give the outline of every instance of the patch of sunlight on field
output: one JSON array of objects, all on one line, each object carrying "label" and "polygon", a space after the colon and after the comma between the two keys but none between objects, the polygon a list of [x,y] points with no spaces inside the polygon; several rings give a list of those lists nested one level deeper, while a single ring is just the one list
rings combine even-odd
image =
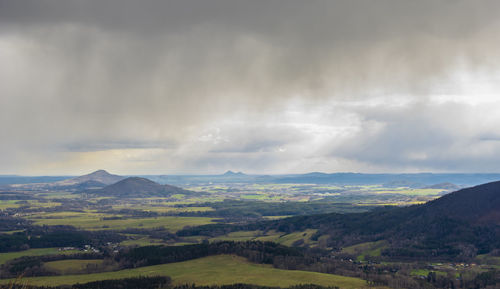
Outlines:
[{"label": "patch of sunlight on field", "polygon": [[287,246],[293,246],[297,242],[304,242],[300,245],[308,245],[313,246],[317,244],[317,242],[310,239],[317,231],[316,229],[308,229],[308,230],[286,234],[280,232],[272,231],[267,232],[265,235],[261,235],[254,238],[251,240],[262,241],[269,241],[278,243]]},{"label": "patch of sunlight on field", "polygon": [[399,194],[413,196],[429,196],[438,195],[445,190],[440,189],[396,189],[394,190],[378,190],[373,192],[376,194]]},{"label": "patch of sunlight on field", "polygon": [[58,202],[54,202],[50,201],[44,202],[36,200],[28,200],[28,203],[30,207],[50,208],[53,207],[61,206],[62,203]]},{"label": "patch of sunlight on field", "polygon": [[[187,226],[198,226],[213,223],[214,218],[200,217],[187,217],[167,216],[143,218],[115,219],[107,220],[96,216],[83,214],[83,215],[76,217],[49,218],[45,219],[41,218],[29,218],[37,225],[47,225],[51,226],[58,225],[71,225],[81,229],[92,230],[123,230],[129,228],[152,228],[163,227],[173,232],[177,231]],[[63,214],[68,212],[62,212]]]},{"label": "patch of sunlight on field", "polygon": [[488,255],[486,254],[481,254],[476,256],[476,260],[480,263],[482,264],[495,265],[500,265],[500,257]]},{"label": "patch of sunlight on field", "polygon": [[311,240],[312,235],[313,235],[318,231],[315,229],[308,229],[304,231],[292,233],[281,236],[276,240],[276,242],[286,246],[293,246],[294,243],[298,241],[303,240],[304,244],[311,245],[315,244],[316,242]]},{"label": "patch of sunlight on field", "polygon": [[0,265],[5,263],[10,260],[11,260],[25,256],[39,256],[48,255],[71,254],[80,253],[80,251],[78,250],[73,250],[61,251],[60,252],[58,248],[41,248],[37,249],[31,249],[22,251],[5,253],[0,253]]},{"label": "patch of sunlight on field", "polygon": [[10,231],[3,231],[0,233],[7,234],[12,234],[22,232],[24,232],[24,230],[14,230]]},{"label": "patch of sunlight on field", "polygon": [[427,202],[428,201],[403,201],[399,202],[383,202],[377,203],[373,202],[369,203],[361,203],[355,205],[357,206],[405,206],[423,204]]},{"label": "patch of sunlight on field", "polygon": [[411,271],[411,275],[416,276],[422,276],[427,277],[430,272],[434,272],[437,274],[435,275],[445,276],[447,275],[446,272],[432,270],[422,269],[415,269]]},{"label": "patch of sunlight on field", "polygon": [[164,243],[166,242],[161,239],[155,239],[147,237],[138,237],[140,238],[126,240],[121,242],[120,241],[120,245],[125,246],[142,246],[157,245],[166,244]]},{"label": "patch of sunlight on field", "polygon": [[202,212],[213,211],[215,210],[211,207],[176,207],[156,205],[135,205],[132,204],[128,205],[121,205],[113,206],[113,209],[129,209],[147,211],[151,212],[164,213],[170,213],[193,212]]},{"label": "patch of sunlight on field", "polygon": [[253,240],[260,236],[262,236],[262,231],[240,231],[238,232],[234,232],[221,236],[215,237],[208,240],[210,241],[248,241]]},{"label": "patch of sunlight on field", "polygon": [[381,251],[387,247],[387,241],[381,240],[382,241],[372,242],[366,242],[343,248],[342,251],[348,254],[355,255],[357,256],[357,261],[364,261],[367,256],[372,257],[377,257],[381,256]]},{"label": "patch of sunlight on field", "polygon": [[18,200],[1,200],[0,203],[0,210],[4,210],[10,208],[17,208],[21,206],[21,204],[17,204]]},{"label": "patch of sunlight on field", "polygon": [[[368,287],[366,281],[358,278],[296,270],[283,270],[274,268],[270,266],[251,263],[244,258],[230,255],[218,255],[181,262],[110,272],[91,274],[55,276],[23,278],[31,285],[44,286],[55,286],[89,282],[108,279],[118,279],[141,276],[170,276],[175,285],[187,284],[206,285],[219,285],[239,283],[244,283],[264,286],[287,287],[300,284],[315,284],[325,286],[336,286],[349,289]],[[5,284],[11,280],[5,279],[0,281]]]},{"label": "patch of sunlight on field", "polygon": [[263,216],[264,219],[269,220],[274,220],[286,218],[293,216],[291,215],[286,215],[282,216]]}]

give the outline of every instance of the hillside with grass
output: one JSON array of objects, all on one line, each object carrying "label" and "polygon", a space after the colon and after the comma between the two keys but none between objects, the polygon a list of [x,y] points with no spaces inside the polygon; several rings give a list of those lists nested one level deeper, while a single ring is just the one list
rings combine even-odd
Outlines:
[{"label": "hillside with grass", "polygon": [[[174,284],[178,285],[187,284],[208,285],[227,285],[237,283],[242,283],[266,286],[285,287],[302,284],[315,284],[325,286],[335,286],[348,289],[367,287],[366,281],[356,278],[295,270],[280,270],[267,265],[254,264],[241,257],[230,255],[218,255],[181,262],[129,269],[112,272],[88,274],[24,278],[30,285],[45,286],[51,286],[68,285],[110,279],[119,279],[142,276],[170,276]],[[0,281],[4,284],[12,280],[5,279]]]},{"label": "hillside with grass", "polygon": [[130,177],[105,187],[101,189],[87,192],[96,195],[106,197],[129,198],[163,197],[167,197],[178,194],[190,194],[191,192],[175,186],[167,185],[161,185],[148,179],[139,177]]}]

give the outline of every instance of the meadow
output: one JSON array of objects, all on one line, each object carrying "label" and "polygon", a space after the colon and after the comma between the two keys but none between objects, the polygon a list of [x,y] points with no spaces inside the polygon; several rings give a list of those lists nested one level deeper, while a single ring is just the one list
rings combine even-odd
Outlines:
[{"label": "meadow", "polygon": [[56,255],[63,254],[67,255],[77,253],[81,251],[77,250],[68,250],[64,251],[60,250],[57,248],[42,248],[38,249],[32,249],[21,251],[16,252],[0,253],[0,265],[4,264],[5,263],[10,260],[11,260],[25,256],[37,256]]},{"label": "meadow", "polygon": [[69,260],[64,260],[48,262],[44,263],[44,267],[53,272],[57,272],[63,274],[80,273],[85,272],[86,269],[91,268],[96,268],[103,265],[103,260],[97,259],[87,259],[83,260],[73,259],[67,259]]},{"label": "meadow", "polygon": [[[35,217],[31,217],[28,219],[34,221],[34,225],[47,225],[51,226],[58,225],[70,225],[80,229],[91,230],[122,230],[130,228],[154,228],[163,227],[172,232],[175,232],[187,226],[196,226],[213,223],[214,219],[205,217],[191,217],[165,216],[145,218],[106,219],[106,215],[98,215],[86,213],[60,213],[59,216],[45,217],[41,215]],[[111,215],[107,218],[112,218]]]},{"label": "meadow", "polygon": [[[116,199],[108,197],[77,195],[67,192],[51,191],[31,194],[32,199],[22,200],[0,200],[0,210],[5,214],[26,220],[30,226],[45,228],[60,226],[91,232],[104,237],[113,234],[121,236],[111,242],[98,242],[85,249],[81,243],[78,250],[61,251],[57,248],[39,248],[6,253],[0,253],[0,265],[8,265],[14,260],[24,256],[45,256],[80,253],[87,251],[97,253],[92,259],[52,259],[44,262],[41,268],[60,275],[23,278],[33,285],[64,285],[102,280],[142,276],[170,276],[175,284],[217,285],[239,283],[285,287],[307,283],[344,288],[359,288],[367,286],[366,280],[308,271],[278,269],[268,265],[253,263],[244,258],[230,255],[218,255],[181,262],[118,270],[118,264],[106,261],[101,253],[114,255],[134,247],[157,245],[176,246],[206,242],[231,241],[253,241],[272,242],[283,245],[327,249],[329,234],[313,237],[319,231],[315,229],[304,229],[287,233],[272,229],[245,230],[215,235],[181,235],[176,233],[184,228],[210,224],[243,224],[257,221],[276,220],[297,215],[332,213],[365,212],[377,206],[395,205],[402,206],[429,201],[441,195],[444,191],[437,189],[414,189],[406,187],[386,187],[378,185],[360,186],[319,185],[311,184],[244,184],[232,183],[185,187],[202,193],[196,194],[177,194],[167,197]],[[340,252],[361,263],[380,256],[387,244],[383,242],[368,242],[345,248]],[[11,228],[2,230],[6,234],[22,234],[24,229],[12,224]],[[427,273],[419,270],[414,276]],[[109,271],[102,273],[92,273],[100,270]],[[8,279],[0,279],[5,284]],[[93,241],[84,241],[89,245]]]},{"label": "meadow", "polygon": [[[293,270],[286,270],[276,269],[266,265],[253,264],[240,257],[229,255],[219,255],[182,262],[151,266],[110,272],[89,274],[54,276],[25,278],[24,281],[32,285],[47,286],[67,285],[109,279],[118,279],[141,276],[170,276],[174,284],[219,285],[239,283],[245,283],[265,286],[286,287],[301,284],[314,284],[326,286],[336,286],[347,289],[368,287],[365,281],[361,279],[330,274]],[[2,284],[7,283],[11,280],[3,279]]]}]

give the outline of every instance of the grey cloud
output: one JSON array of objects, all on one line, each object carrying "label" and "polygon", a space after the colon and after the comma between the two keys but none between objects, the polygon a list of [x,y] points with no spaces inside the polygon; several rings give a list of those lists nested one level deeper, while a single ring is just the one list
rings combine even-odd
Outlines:
[{"label": "grey cloud", "polygon": [[275,152],[284,149],[285,146],[303,142],[308,136],[296,128],[282,125],[262,124],[247,124],[243,126],[230,125],[217,132],[217,140],[209,150],[209,153],[245,153],[268,152]]},{"label": "grey cloud", "polygon": [[[272,170],[289,157],[296,163],[335,156],[361,163],[445,169],[446,163],[451,164],[453,156],[444,158],[440,155],[448,147],[477,138],[475,134],[457,134],[458,126],[445,120],[450,109],[455,110],[458,118],[472,108],[458,108],[450,104],[438,107],[431,103],[428,95],[458,92],[454,82],[449,80],[457,69],[488,72],[497,70],[500,64],[500,48],[496,40],[500,25],[497,19],[500,1],[315,0],[311,1],[287,0],[218,0],[198,1],[66,0],[28,1],[0,0],[0,83],[0,115],[2,139],[0,156],[7,161],[1,171],[7,171],[12,167],[30,167],[23,161],[36,154],[99,151],[140,148],[169,148],[169,156],[159,157],[158,167],[171,162],[180,169],[193,169],[199,165],[191,156],[223,166],[254,165],[259,168]],[[340,140],[332,139],[336,151],[333,155],[316,143],[315,135],[289,124],[294,122],[287,116],[289,103],[310,103],[312,114],[332,100],[367,103],[388,95],[422,102],[422,108],[388,110],[381,106],[365,110],[349,107],[341,108],[360,119],[361,133],[352,137],[349,144],[339,145]],[[227,140],[216,146],[198,141],[209,127],[220,127]],[[418,156],[419,152],[433,158],[435,162],[409,159],[408,155]],[[275,153],[276,147],[293,147],[286,153]],[[284,122],[283,126],[268,126],[266,122]],[[306,104],[298,114],[308,115]],[[337,115],[332,115],[331,126],[335,127]],[[493,129],[488,128],[480,133],[489,134]],[[380,131],[370,133],[378,124]]]},{"label": "grey cloud", "polygon": [[91,141],[85,140],[85,142],[78,142],[61,145],[62,146],[62,150],[66,150],[72,152],[86,152],[101,151],[115,149],[173,149],[179,146],[175,141],[166,141],[158,142],[150,141],[130,140],[112,141],[106,142],[105,140]]},{"label": "grey cloud", "polygon": [[[386,108],[378,106],[364,112],[364,124],[359,133],[346,140],[331,152],[331,156],[356,160],[378,166],[387,170],[395,169],[404,170],[417,168],[424,171],[479,172],[496,171],[500,152],[500,144],[490,138],[486,140],[484,136],[494,132],[489,128],[481,128],[476,121],[484,114],[488,115],[493,114],[495,107],[489,107],[485,105],[473,108],[467,105],[452,103],[446,103],[438,105],[430,105],[426,103],[419,103],[399,109]],[[491,117],[488,122],[492,124],[499,120],[497,117]]]}]

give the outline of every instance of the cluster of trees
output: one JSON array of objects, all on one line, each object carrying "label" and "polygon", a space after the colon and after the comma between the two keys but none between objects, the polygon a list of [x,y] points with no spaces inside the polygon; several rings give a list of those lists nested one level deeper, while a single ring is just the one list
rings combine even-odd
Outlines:
[{"label": "cluster of trees", "polygon": [[80,284],[75,284],[71,286],[59,286],[55,287],[39,286],[33,286],[24,284],[22,278],[10,284],[4,285],[0,285],[0,289],[104,289],[144,289],[171,289],[176,288],[171,285],[171,278],[167,276],[154,276],[152,277],[139,277],[110,280],[106,280],[91,282]]},{"label": "cluster of trees", "polygon": [[164,276],[157,276],[155,277],[144,277],[130,278],[115,280],[107,280],[91,282],[83,284],[77,284],[72,286],[71,289],[99,289],[103,288],[110,289],[134,289],[138,288],[145,289],[153,289],[170,288],[171,282],[171,278]]},{"label": "cluster of trees", "polygon": [[108,205],[99,209],[99,212],[114,215],[120,215],[124,218],[142,218],[147,217],[170,216],[210,217],[223,219],[224,222],[244,222],[260,220],[264,216],[302,215],[319,214],[323,213],[340,212],[342,213],[368,211],[369,207],[354,206],[349,203],[327,202],[296,202],[274,203],[252,200],[225,200],[222,202],[177,205],[176,207],[181,207],[203,206],[215,208],[214,210],[204,211],[166,212],[162,213],[150,211],[131,209],[122,209],[116,210]]},{"label": "cluster of trees", "polygon": [[95,246],[100,246],[108,242],[112,242],[117,243],[122,241],[127,238],[115,232],[107,231],[84,231],[78,230],[70,226],[32,226],[28,227],[24,227],[25,231],[11,234],[0,234],[0,252],[8,252],[24,250],[31,248],[64,247],[81,247],[88,244]]},{"label": "cluster of trees", "polygon": [[162,226],[163,227],[147,228],[130,228],[124,229],[119,231],[119,233],[126,234],[142,235],[146,235],[154,239],[161,239],[165,241],[177,241],[180,239],[179,238],[176,234],[169,232],[166,228]]},{"label": "cluster of trees", "polygon": [[188,205],[178,205],[178,207],[201,206],[209,206],[216,210],[201,212],[189,212],[175,213],[178,215],[193,216],[212,217],[223,218],[238,221],[252,219],[258,219],[264,216],[278,216],[301,215],[321,214],[323,213],[340,212],[344,213],[351,212],[367,211],[367,208],[357,207],[349,203],[315,202],[289,202],[279,203],[248,200],[244,201],[240,200],[224,200],[223,202],[207,203]]},{"label": "cluster of trees", "polygon": [[[239,284],[225,285],[221,285],[205,286],[187,285],[176,286],[171,289],[277,289],[277,287],[272,287],[255,285],[238,283]],[[339,287],[326,287],[318,285],[310,284],[302,284],[300,285],[292,286],[284,289],[339,289]]]},{"label": "cluster of trees", "polygon": [[[178,285],[176,286],[172,285],[170,277],[164,276],[155,276],[153,277],[141,277],[98,281],[81,284],[76,284],[71,286],[57,287],[41,287],[37,286],[9,284],[10,285],[0,285],[0,289],[79,289],[100,289],[104,288],[109,289],[135,289],[139,288],[144,289],[281,289],[278,287],[273,287],[245,284],[220,285],[206,286],[197,286],[193,284]],[[327,287],[310,284],[305,284],[288,287],[283,289],[340,289],[337,287]]]},{"label": "cluster of trees", "polygon": [[[87,253],[67,254],[60,254],[40,256],[25,256],[8,261],[0,266],[0,278],[14,278],[21,275],[28,277],[58,275],[58,272],[51,271],[44,267],[44,263],[47,262],[71,259],[89,260],[92,259],[102,259],[111,257],[107,252],[91,253],[85,252]],[[88,270],[84,273],[93,273],[98,270]],[[100,270],[101,268],[96,268]]]},{"label": "cluster of trees", "polygon": [[[60,287],[43,287],[24,285],[20,282],[17,284],[0,285],[0,289],[101,289],[135,289],[139,288],[144,289],[278,289],[278,287],[273,287],[245,284],[220,285],[204,286],[196,286],[195,284],[175,285],[171,284],[171,278],[166,276],[155,276],[153,277],[139,277],[114,280],[105,280]],[[392,288],[427,289],[443,288],[447,289],[464,288],[474,288],[479,289],[484,288],[488,289],[499,288],[495,286],[500,280],[499,271],[492,271],[479,274],[470,279],[452,278],[445,276],[438,276],[429,272],[429,276],[420,280],[407,278],[400,276],[395,276],[383,277],[379,280],[369,282],[368,286],[388,286]],[[311,284],[303,284],[284,288],[287,289],[338,289],[338,287],[327,287]]]},{"label": "cluster of trees", "polygon": [[343,214],[336,213],[315,215],[297,216],[279,220],[254,222],[245,224],[211,224],[194,227],[188,227],[177,232],[177,236],[194,236],[199,235],[212,237],[226,234],[237,231],[250,231],[259,230],[263,231],[274,230],[286,233],[290,233],[314,228],[318,230],[312,239],[316,240],[321,236],[327,235],[326,246],[333,248],[339,248],[365,242],[388,240],[391,244],[390,248],[383,251],[382,255],[386,256],[392,260],[397,259],[428,259],[466,261],[470,260],[478,254],[484,254],[500,247],[500,227],[493,224],[479,224],[462,219],[431,213],[422,212],[422,205],[403,208],[384,208],[365,213]]},{"label": "cluster of trees", "polygon": [[[392,275],[400,269],[397,265],[377,266],[357,263],[347,258],[340,258],[332,255],[328,252],[320,249],[297,248],[285,246],[271,242],[249,241],[243,242],[223,241],[221,242],[179,246],[150,246],[134,248],[120,254],[114,257],[120,268],[128,268],[184,261],[212,255],[225,254],[232,254],[244,257],[250,261],[255,263],[270,264],[275,268],[291,270],[302,270],[356,277],[362,278],[380,286],[381,281],[377,281],[381,275]],[[381,285],[387,285],[387,280]]]},{"label": "cluster of trees", "polygon": [[[431,288],[488,288],[500,282],[500,271],[494,270],[482,273],[471,271],[463,276],[458,276],[453,272],[446,274],[432,272],[425,278],[412,276],[413,270],[417,268],[410,263],[392,264],[361,263],[353,261],[349,256],[335,255],[319,249],[293,248],[270,242],[258,242],[254,241],[242,242],[222,241],[224,242],[179,246],[151,246],[132,248],[113,256],[106,253],[65,256],[52,256],[24,257],[10,261],[2,267],[2,277],[52,275],[57,273],[45,270],[43,264],[45,262],[68,258],[75,259],[103,259],[113,268],[105,270],[112,270],[177,262],[218,254],[233,254],[248,258],[251,262],[271,264],[276,268],[292,270],[302,270],[356,277],[364,279],[372,286],[387,286],[393,288],[412,288],[416,289]],[[144,286],[132,287],[133,281],[105,281],[82,285],[88,287],[72,287],[76,288],[115,288],[113,284],[104,282],[118,282],[120,288],[149,288],[147,279]],[[234,287],[180,287],[176,289],[195,288],[205,289],[244,288],[251,288],[255,289],[264,287],[239,284]],[[154,288],[164,288],[168,283],[156,284]],[[322,287],[296,287],[318,289]]]},{"label": "cluster of trees", "polygon": [[31,222],[25,219],[12,217],[7,215],[2,215],[2,211],[0,211],[0,231],[7,231],[20,230],[25,228],[31,224]]},{"label": "cluster of trees", "polygon": [[273,264],[276,257],[280,256],[283,257],[303,257],[302,249],[296,248],[292,248],[270,242],[264,242],[252,241],[244,242],[222,241],[224,242],[208,243],[180,246],[149,246],[133,248],[126,252],[119,254],[114,259],[122,265],[120,266],[125,268],[163,264],[184,261],[213,255],[226,254],[233,254],[247,258],[252,262],[259,263]]}]

